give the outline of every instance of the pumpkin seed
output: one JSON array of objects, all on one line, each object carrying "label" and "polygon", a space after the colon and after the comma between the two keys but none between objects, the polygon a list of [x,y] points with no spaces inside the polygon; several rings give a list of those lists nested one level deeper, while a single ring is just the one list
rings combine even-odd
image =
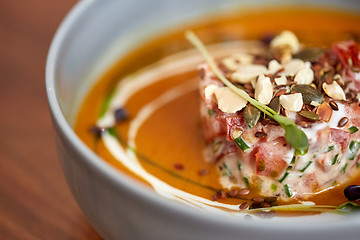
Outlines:
[{"label": "pumpkin seed", "polygon": [[313,112],[309,111],[308,111],[303,110],[299,112],[299,115],[307,119],[312,121],[316,121],[320,120],[320,116],[317,114]]},{"label": "pumpkin seed", "polygon": [[312,102],[316,102],[320,104],[324,102],[324,97],[320,91],[316,89],[309,85],[305,84],[295,84],[291,89],[292,91],[297,92],[302,94],[303,101],[305,104],[309,104]]},{"label": "pumpkin seed", "polygon": [[280,112],[280,108],[281,108],[280,104],[279,97],[274,97],[268,105],[271,109],[272,109],[277,113],[279,114]]},{"label": "pumpkin seed", "polygon": [[293,58],[298,58],[303,60],[304,61],[314,62],[318,60],[323,53],[325,52],[324,49],[318,48],[308,48],[301,51],[294,55],[293,54]]},{"label": "pumpkin seed", "polygon": [[243,115],[243,116],[247,125],[251,128],[255,126],[257,123],[260,117],[261,112],[255,107],[250,104],[249,104],[244,108]]}]

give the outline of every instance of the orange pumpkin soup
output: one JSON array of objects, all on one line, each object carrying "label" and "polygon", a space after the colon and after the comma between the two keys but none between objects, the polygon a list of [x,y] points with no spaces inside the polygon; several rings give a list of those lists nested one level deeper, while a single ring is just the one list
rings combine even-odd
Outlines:
[{"label": "orange pumpkin soup", "polygon": [[[191,48],[184,36],[185,29],[193,29],[207,45],[212,55],[218,58],[230,55],[238,48],[246,48],[257,43],[253,40],[263,39],[270,35],[286,30],[294,32],[305,46],[329,48],[333,43],[351,39],[358,42],[360,35],[360,16],[348,13],[326,10],[284,8],[282,9],[263,9],[243,11],[225,16],[215,16],[192,25],[178,27],[166,34],[150,40],[121,59],[98,80],[86,97],[79,111],[74,128],[80,138],[105,161],[137,180],[150,186],[161,195],[203,208],[240,212],[258,201],[266,202],[270,205],[284,205],[301,203],[298,199],[278,200],[259,195],[258,189],[252,187],[227,189],[219,182],[220,172],[216,165],[204,158],[204,142],[199,111],[200,107],[198,65],[205,62],[199,53]],[[305,199],[317,205],[337,206],[348,201],[343,192],[346,185],[360,185],[360,179],[357,175],[343,185],[335,183],[328,189]]]}]

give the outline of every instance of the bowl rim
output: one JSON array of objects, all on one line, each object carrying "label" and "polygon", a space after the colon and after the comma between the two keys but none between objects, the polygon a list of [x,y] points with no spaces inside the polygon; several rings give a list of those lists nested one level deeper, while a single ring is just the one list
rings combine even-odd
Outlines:
[{"label": "bowl rim", "polygon": [[163,210],[169,211],[179,217],[183,217],[210,226],[221,225],[222,229],[245,228],[251,228],[259,232],[259,224],[261,221],[261,228],[265,231],[271,232],[278,231],[293,233],[306,229],[309,233],[311,231],[319,233],[325,231],[336,232],[349,230],[355,226],[354,221],[350,218],[339,221],[333,221],[324,223],[311,221],[298,221],[302,225],[296,224],[296,221],[292,221],[287,226],[281,225],[274,221],[265,221],[261,219],[249,221],[238,217],[222,215],[220,219],[218,214],[208,212],[194,211],[194,208],[174,200],[166,199],[139,182],[135,181],[130,177],[120,172],[112,166],[100,158],[83,143],[73,130],[62,112],[57,95],[56,86],[56,73],[61,51],[65,48],[64,42],[69,36],[74,25],[78,21],[100,2],[96,0],[82,0],[76,3],[61,23],[56,32],[50,46],[46,63],[46,89],[48,102],[54,125],[58,126],[58,129],[67,140],[83,157],[78,159],[89,167],[106,178],[108,182],[117,188],[123,188],[139,196],[139,199],[147,202],[147,204]]}]

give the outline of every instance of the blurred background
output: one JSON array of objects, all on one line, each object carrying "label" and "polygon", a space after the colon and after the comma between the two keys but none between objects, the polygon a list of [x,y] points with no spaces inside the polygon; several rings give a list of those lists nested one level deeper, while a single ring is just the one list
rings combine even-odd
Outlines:
[{"label": "blurred background", "polygon": [[0,0],[0,92],[0,226],[0,239],[24,240],[33,239],[100,239],[99,235],[93,230],[73,198],[67,186],[58,161],[47,102],[45,86],[45,68],[47,52],[53,36],[60,23],[72,6],[76,4],[77,0]]}]

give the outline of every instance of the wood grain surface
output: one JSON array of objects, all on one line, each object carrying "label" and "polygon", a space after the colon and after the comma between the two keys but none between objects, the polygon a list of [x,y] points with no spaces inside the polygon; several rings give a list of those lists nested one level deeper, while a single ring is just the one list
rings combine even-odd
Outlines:
[{"label": "wood grain surface", "polygon": [[52,38],[58,26],[69,10],[78,1],[72,0],[0,0],[0,110],[0,236],[0,240],[15,239],[53,239],[85,239],[90,240],[102,238],[95,232],[74,200],[67,186],[58,161],[46,96],[45,85],[45,65],[47,53]]}]

